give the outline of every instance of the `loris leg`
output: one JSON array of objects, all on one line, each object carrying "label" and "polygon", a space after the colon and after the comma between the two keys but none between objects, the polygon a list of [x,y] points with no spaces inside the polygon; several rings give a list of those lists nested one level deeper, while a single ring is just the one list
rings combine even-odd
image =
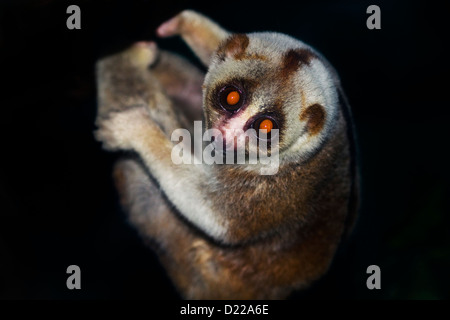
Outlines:
[{"label": "loris leg", "polygon": [[[193,299],[230,299],[273,298],[275,293],[280,293],[280,289],[263,290],[265,283],[260,281],[256,272],[258,268],[263,268],[266,261],[265,252],[257,248],[228,248],[219,246],[207,239],[195,229],[180,218],[155,181],[150,178],[144,167],[138,160],[130,159],[122,159],[116,165],[114,171],[115,182],[120,194],[121,204],[127,212],[132,223],[155,250],[174,283],[184,298]],[[275,259],[276,252],[266,254]]]},{"label": "loris leg", "polygon": [[206,17],[196,12],[190,10],[186,10],[161,25],[157,30],[158,35],[162,37],[167,37],[176,35],[180,35],[183,39],[190,47],[206,66],[210,66],[211,59],[213,54],[221,42],[225,40],[229,35],[229,33],[214,22]]},{"label": "loris leg", "polygon": [[[152,42],[140,42],[133,45],[127,49],[115,54],[103,58],[96,63],[96,72],[98,91],[98,117],[106,117],[110,112],[119,111],[135,106],[148,104],[151,95],[159,87],[153,88],[148,88],[149,85],[157,85],[157,81],[153,81],[147,71],[148,67],[155,62],[158,54],[156,44]],[[149,92],[149,89],[153,89],[153,92]]]},{"label": "loris leg", "polygon": [[[212,295],[213,288],[209,288],[213,282],[219,282],[224,279],[219,274],[211,273],[216,269],[211,246],[173,212],[173,208],[167,200],[156,183],[150,179],[144,168],[137,160],[129,159],[122,159],[116,165],[114,171],[115,182],[120,194],[122,205],[129,215],[129,219],[145,239],[149,240],[181,294],[186,298],[205,298]],[[216,276],[218,281],[212,281]],[[219,290],[215,295],[221,295]]]},{"label": "loris leg", "polygon": [[[167,95],[162,85],[150,67],[158,60],[158,50],[156,44],[152,42],[139,42],[134,44],[129,48],[123,51],[100,60],[97,64],[98,100],[98,104],[97,126],[113,112],[123,111],[132,108],[142,106],[146,108],[152,120],[156,122],[169,138],[173,131],[181,127],[181,123],[188,123],[186,113],[179,110],[175,110],[174,103]],[[161,56],[165,56],[164,52]]]},{"label": "loris leg", "polygon": [[181,127],[190,129],[193,125],[193,121],[202,119],[203,110],[202,105],[202,86],[205,74],[185,59],[175,54],[158,49],[155,43],[142,41],[134,44],[129,48],[116,54],[101,59],[97,64],[98,99],[99,103],[98,110],[98,118],[105,118],[112,112],[122,111],[134,106],[145,105],[150,106],[151,117],[161,125],[166,134],[170,136],[173,130]]},{"label": "loris leg", "polygon": [[114,177],[115,183],[120,195],[121,206],[128,212],[130,220],[146,238],[150,238],[155,241],[159,248],[166,248],[168,244],[169,239],[178,235],[185,236],[186,233],[185,228],[175,217],[172,212],[172,206],[166,198],[156,182],[152,180],[139,160],[125,158],[118,161],[114,168]]}]

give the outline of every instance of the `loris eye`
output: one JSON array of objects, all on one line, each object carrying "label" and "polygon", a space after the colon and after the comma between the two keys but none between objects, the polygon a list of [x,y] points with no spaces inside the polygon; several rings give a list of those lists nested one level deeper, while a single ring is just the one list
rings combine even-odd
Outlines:
[{"label": "loris eye", "polygon": [[240,109],[242,106],[245,100],[245,93],[240,88],[233,86],[227,86],[223,88],[222,88],[219,93],[219,100],[222,107],[226,110],[230,112],[234,112]]},{"label": "loris eye", "polygon": [[232,91],[227,94],[227,104],[230,105],[234,106],[235,105],[239,102],[240,99],[240,95],[238,91]]},{"label": "loris eye", "polygon": [[273,121],[269,119],[263,119],[259,125],[259,130],[265,130],[266,133],[270,133],[274,125],[273,126]]},{"label": "loris eye", "polygon": [[270,116],[265,115],[258,118],[253,122],[252,127],[252,128],[256,130],[256,131],[259,137],[261,133],[263,134],[267,134],[267,139],[271,139],[271,133],[272,129],[278,129],[278,125],[275,119]]}]

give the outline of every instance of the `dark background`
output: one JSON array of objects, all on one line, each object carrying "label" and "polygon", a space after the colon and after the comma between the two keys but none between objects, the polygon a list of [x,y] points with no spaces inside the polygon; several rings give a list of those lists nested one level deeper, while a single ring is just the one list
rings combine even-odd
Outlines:
[{"label": "dark background", "polygon": [[[181,1],[4,1],[0,6],[0,149],[0,298],[15,299],[178,298],[152,252],[144,246],[119,207],[111,176],[112,164],[117,155],[105,152],[93,138],[96,103],[94,64],[98,58],[140,40],[155,39],[154,30],[159,24],[185,8],[192,8],[204,13],[231,31],[244,32],[273,30],[289,34],[310,44],[323,53],[338,70],[353,109],[360,145],[363,185],[363,201],[357,227],[349,242],[340,251],[329,273],[309,290],[292,298],[438,299],[449,298],[450,242],[448,146],[448,57],[443,50],[449,34],[445,29],[449,10],[429,1],[347,1],[247,2],[212,2],[208,4],[185,4]],[[66,268],[72,263],[81,267],[82,290],[66,289]],[[66,8],[71,3],[81,7],[81,30],[68,30]],[[371,3],[381,7],[381,30],[368,30],[366,9]],[[366,268],[373,263],[381,268],[381,290],[368,290]],[[180,39],[156,40],[161,47],[178,51],[199,63]]]}]

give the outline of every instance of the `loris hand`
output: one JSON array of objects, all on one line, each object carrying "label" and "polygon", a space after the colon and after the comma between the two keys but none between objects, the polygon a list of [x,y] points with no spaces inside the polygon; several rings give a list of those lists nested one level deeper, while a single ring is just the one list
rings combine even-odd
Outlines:
[{"label": "loris hand", "polygon": [[146,106],[138,106],[123,111],[110,113],[107,118],[97,119],[97,125],[99,128],[95,133],[95,138],[99,141],[103,142],[103,148],[107,150],[127,150],[136,149],[132,142],[145,140],[147,135],[151,136],[150,132],[153,127],[157,129],[157,126],[150,117]]}]

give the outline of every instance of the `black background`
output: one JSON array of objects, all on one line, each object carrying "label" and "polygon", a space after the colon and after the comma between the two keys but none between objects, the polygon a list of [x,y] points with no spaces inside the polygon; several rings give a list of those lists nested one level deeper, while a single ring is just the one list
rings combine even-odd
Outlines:
[{"label": "black background", "polygon": [[[193,8],[211,17],[227,29],[238,32],[277,31],[289,34],[310,44],[323,53],[338,70],[353,109],[360,146],[363,184],[363,202],[357,227],[348,244],[341,249],[329,273],[308,291],[297,294],[292,298],[434,299],[449,298],[450,242],[448,146],[448,55],[443,51],[449,35],[445,28],[448,9],[428,1],[340,1],[212,2],[206,5],[176,1],[64,1],[43,0],[3,2],[0,7],[0,72],[1,76],[0,115],[0,298],[13,299],[178,298],[153,253],[145,247],[119,207],[111,176],[112,165],[116,155],[103,151],[93,137],[96,102],[94,63],[99,57],[130,45],[133,41],[155,39],[154,30],[161,23],[185,8]],[[66,287],[66,268],[72,264],[80,265],[82,273],[82,289],[70,291]],[[368,290],[366,268],[373,264],[380,266],[382,274],[381,290]],[[81,30],[68,30],[66,8],[71,3],[81,7]],[[371,3],[381,7],[381,30],[368,30],[366,9]],[[179,52],[199,63],[180,39],[156,40],[161,47]]]}]

